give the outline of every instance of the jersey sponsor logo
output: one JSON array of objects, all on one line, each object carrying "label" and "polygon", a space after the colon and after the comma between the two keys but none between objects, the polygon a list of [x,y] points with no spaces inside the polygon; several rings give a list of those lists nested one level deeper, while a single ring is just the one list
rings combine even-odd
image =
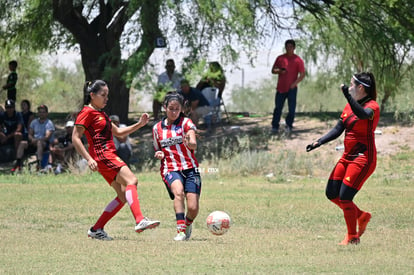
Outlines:
[{"label": "jersey sponsor logo", "polygon": [[161,140],[160,143],[162,148],[173,146],[178,144],[182,144],[183,142],[182,136],[175,136],[170,138]]}]

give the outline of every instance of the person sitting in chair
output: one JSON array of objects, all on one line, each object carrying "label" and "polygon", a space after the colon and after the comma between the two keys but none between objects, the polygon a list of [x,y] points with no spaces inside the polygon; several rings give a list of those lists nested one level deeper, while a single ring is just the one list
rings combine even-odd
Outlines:
[{"label": "person sitting in chair", "polygon": [[196,88],[200,90],[201,91],[205,88],[210,87],[214,87],[218,89],[218,97],[221,98],[225,87],[226,82],[226,78],[222,67],[219,62],[215,61],[214,62],[210,62],[209,65],[208,69],[204,74],[202,78],[197,85]]},{"label": "person sitting in chair", "polygon": [[[116,150],[119,157],[128,165],[129,165],[132,154],[133,153],[132,148],[132,144],[131,144],[129,136],[125,136],[113,136],[113,140],[115,144]],[[119,116],[115,115],[111,115],[110,118],[112,123],[113,123],[119,128],[125,128],[126,126],[125,124],[121,124],[120,121]]]},{"label": "person sitting in chair", "polygon": [[189,106],[188,114],[193,122],[197,125],[200,118],[206,116],[210,111],[210,107],[209,103],[199,90],[195,88],[190,86],[189,81],[183,78],[180,83],[181,89],[179,93],[183,95],[184,99],[188,102]]}]

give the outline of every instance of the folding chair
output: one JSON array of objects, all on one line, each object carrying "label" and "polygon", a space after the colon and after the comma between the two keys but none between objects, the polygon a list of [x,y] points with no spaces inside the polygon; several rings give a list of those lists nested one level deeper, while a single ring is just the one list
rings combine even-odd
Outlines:
[{"label": "folding chair", "polygon": [[212,125],[213,125],[217,124],[221,122],[221,118],[220,107],[221,101],[219,97],[218,96],[218,89],[213,87],[208,87],[206,88],[205,88],[201,91],[202,95],[206,98],[209,103],[210,107],[210,109],[209,113],[204,116],[204,120],[208,126],[208,129],[210,129]]}]

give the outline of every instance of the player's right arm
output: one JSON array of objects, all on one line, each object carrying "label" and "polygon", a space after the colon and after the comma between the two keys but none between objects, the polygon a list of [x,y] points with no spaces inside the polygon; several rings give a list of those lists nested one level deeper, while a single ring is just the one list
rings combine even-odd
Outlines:
[{"label": "player's right arm", "polygon": [[308,152],[312,150],[317,148],[322,145],[337,138],[344,132],[345,128],[345,127],[342,120],[340,119],[339,119],[335,127],[333,128],[326,134],[322,137],[316,141],[313,142],[306,147],[306,151]]},{"label": "player's right arm", "polygon": [[89,168],[93,171],[96,171],[98,167],[96,162],[90,155],[84,146],[81,139],[83,135],[85,130],[83,126],[77,125],[75,125],[72,135],[72,143],[74,146],[76,150],[83,158],[87,160]]}]

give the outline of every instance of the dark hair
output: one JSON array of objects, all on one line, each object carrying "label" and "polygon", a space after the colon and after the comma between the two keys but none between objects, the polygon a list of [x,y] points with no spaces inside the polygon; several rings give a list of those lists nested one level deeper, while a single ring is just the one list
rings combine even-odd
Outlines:
[{"label": "dark hair", "polygon": [[41,110],[39,109],[43,109],[47,112],[45,113],[48,113],[48,107],[45,105],[41,105],[37,107],[38,112]]},{"label": "dark hair", "polygon": [[11,65],[15,67],[17,67],[18,64],[16,60],[13,60],[9,62],[9,65]]},{"label": "dark hair", "polygon": [[168,66],[168,63],[172,63],[175,67],[175,63],[174,59],[167,59],[166,62],[166,66]]},{"label": "dark hair", "polygon": [[28,110],[32,109],[31,108],[31,104],[29,100],[25,99],[24,98],[21,102],[21,104],[24,103],[26,103],[28,107]]},{"label": "dark hair", "polygon": [[83,92],[84,90],[84,104],[87,105],[90,103],[91,99],[90,93],[94,93],[95,94],[101,90],[101,88],[107,86],[107,84],[105,81],[101,80],[95,80],[93,81],[89,81],[85,82]]},{"label": "dark hair", "polygon": [[296,46],[296,44],[294,40],[293,39],[289,39],[285,41],[285,46],[288,44],[290,44],[294,46],[295,48]]},{"label": "dark hair", "polygon": [[376,84],[374,75],[370,72],[360,72],[362,73],[358,73],[353,76],[355,82],[357,82],[363,86],[367,94],[374,100],[376,100],[377,96]]},{"label": "dark hair", "polygon": [[180,82],[180,85],[190,85],[189,81],[187,79],[183,78]]},{"label": "dark hair", "polygon": [[167,107],[168,107],[168,104],[172,101],[178,101],[182,108],[183,106],[184,108],[184,97],[179,93],[175,91],[171,92],[167,92],[167,93],[164,100],[164,106]]}]

